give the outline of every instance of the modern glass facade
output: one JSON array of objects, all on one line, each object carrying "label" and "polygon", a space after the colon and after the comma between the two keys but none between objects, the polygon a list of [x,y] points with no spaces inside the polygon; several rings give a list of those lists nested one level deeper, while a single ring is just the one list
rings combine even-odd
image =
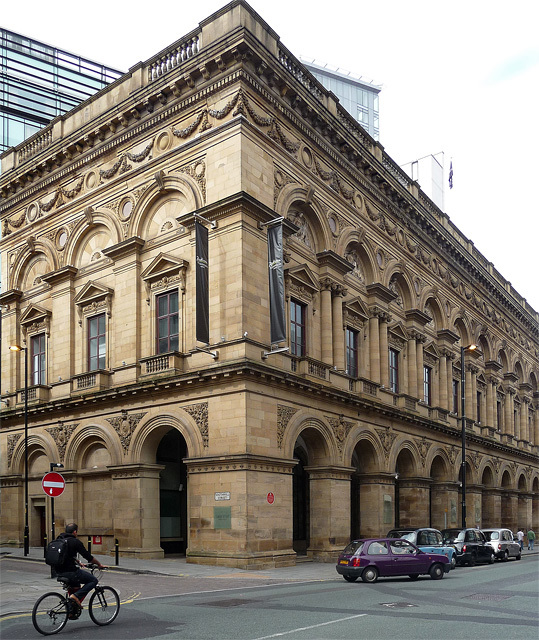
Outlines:
[{"label": "modern glass facade", "polygon": [[307,68],[324,87],[332,92],[338,97],[341,104],[363,127],[375,140],[379,140],[379,99],[380,87],[346,74],[323,67],[313,62],[309,63],[302,59],[302,62]]},{"label": "modern glass facade", "polygon": [[0,29],[0,153],[18,144],[39,130],[57,116],[71,109],[122,75],[122,72],[110,68],[5,29]]}]

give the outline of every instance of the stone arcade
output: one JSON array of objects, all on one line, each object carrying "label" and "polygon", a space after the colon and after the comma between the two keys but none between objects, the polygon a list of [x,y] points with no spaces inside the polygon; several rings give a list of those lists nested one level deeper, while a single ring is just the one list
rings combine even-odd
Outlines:
[{"label": "stone arcade", "polygon": [[[460,348],[475,342],[479,349],[465,356],[467,525],[539,527],[539,320],[538,315],[491,264],[281,43],[277,35],[244,1],[236,0],[201,23],[200,27],[2,156],[1,193],[2,325],[1,542],[21,545],[24,525],[24,356],[6,348],[13,343],[28,348],[28,450],[30,545],[38,546],[51,523],[40,480],[52,461],[62,463],[67,487],[55,504],[57,531],[66,521],[77,520],[82,535],[102,535],[101,552],[110,552],[117,537],[123,554],[158,558],[165,552],[186,552],[189,561],[249,568],[294,564],[298,553],[329,562],[353,535],[384,534],[395,525],[457,526],[460,522]],[[285,299],[289,337],[270,354],[267,222],[283,217]],[[196,342],[195,213],[209,235],[209,345]]]}]

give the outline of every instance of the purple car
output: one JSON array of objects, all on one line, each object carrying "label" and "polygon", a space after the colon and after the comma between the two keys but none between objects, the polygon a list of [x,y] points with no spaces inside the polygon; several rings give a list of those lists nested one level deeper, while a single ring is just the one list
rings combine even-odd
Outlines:
[{"label": "purple car", "polygon": [[371,583],[376,582],[379,577],[401,576],[408,575],[413,581],[423,574],[428,574],[432,579],[437,580],[443,578],[444,574],[450,571],[451,565],[447,557],[443,555],[422,551],[409,541],[402,539],[384,539],[365,539],[352,541],[339,556],[336,568],[337,572],[348,582],[354,582],[359,576],[364,582]]}]

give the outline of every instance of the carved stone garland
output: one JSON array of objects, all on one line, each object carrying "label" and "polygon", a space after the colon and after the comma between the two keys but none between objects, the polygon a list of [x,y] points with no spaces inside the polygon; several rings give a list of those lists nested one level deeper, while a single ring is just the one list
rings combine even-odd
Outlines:
[{"label": "carved stone garland", "polygon": [[46,429],[51,435],[58,449],[60,459],[60,463],[64,461],[65,452],[67,444],[74,430],[75,430],[79,423],[68,425],[66,425],[59,421],[58,426],[49,428]]},{"label": "carved stone garland", "polygon": [[208,402],[195,404],[182,407],[195,421],[201,433],[203,441],[203,445],[206,449],[209,445],[208,409]]},{"label": "carved stone garland", "polygon": [[287,406],[283,405],[277,405],[277,437],[278,447],[282,449],[282,443],[285,431],[288,424],[291,419],[298,410],[292,407]]},{"label": "carved stone garland", "polygon": [[121,416],[111,418],[107,418],[107,420],[113,427],[118,434],[123,448],[124,454],[127,454],[129,449],[130,444],[133,433],[139,423],[146,414],[147,413],[140,413],[128,415],[127,410],[122,410]]}]

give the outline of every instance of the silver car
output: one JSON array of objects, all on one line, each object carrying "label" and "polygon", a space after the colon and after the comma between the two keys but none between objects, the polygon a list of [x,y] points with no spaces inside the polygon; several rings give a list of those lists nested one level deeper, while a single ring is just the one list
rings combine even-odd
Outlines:
[{"label": "silver car", "polygon": [[514,557],[517,561],[521,559],[521,551],[519,543],[514,538],[511,530],[504,528],[496,528],[492,529],[483,529],[482,531],[486,538],[489,545],[493,548],[496,559],[507,561],[510,557]]}]

